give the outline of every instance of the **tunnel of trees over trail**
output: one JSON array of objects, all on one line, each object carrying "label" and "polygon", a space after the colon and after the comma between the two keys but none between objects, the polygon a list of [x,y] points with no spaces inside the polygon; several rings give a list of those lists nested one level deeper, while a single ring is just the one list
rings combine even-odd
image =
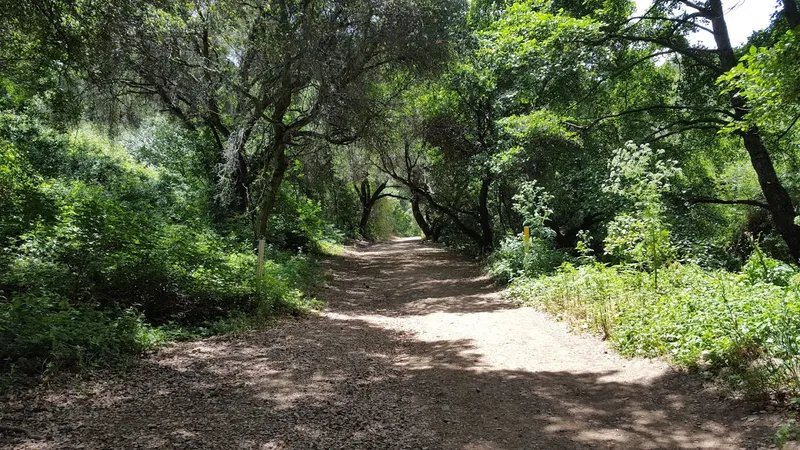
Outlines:
[{"label": "tunnel of trees over trail", "polygon": [[[732,5],[721,0],[655,0],[639,10],[632,0],[346,0],[200,0],[30,0],[5,3],[0,13],[0,367],[10,377],[110,366],[166,341],[247,328],[277,314],[298,314],[320,306],[308,293],[325,281],[317,260],[344,243],[415,235],[482,261],[497,280],[510,283],[510,295],[584,324],[630,354],[666,355],[681,365],[744,370],[770,358],[785,364],[757,389],[782,392],[796,388],[800,234],[800,8],[795,0],[777,0],[768,26],[735,43],[726,16]],[[702,316],[725,304],[736,326],[701,329]],[[653,297],[664,303],[632,302]],[[740,376],[738,385],[757,385]]]}]

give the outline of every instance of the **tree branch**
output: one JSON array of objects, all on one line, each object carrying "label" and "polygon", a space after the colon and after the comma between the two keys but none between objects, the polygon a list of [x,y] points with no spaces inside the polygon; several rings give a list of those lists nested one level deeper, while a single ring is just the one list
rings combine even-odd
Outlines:
[{"label": "tree branch", "polygon": [[788,127],[778,136],[777,140],[779,141],[781,140],[788,135],[791,130],[800,119],[800,114],[794,117],[794,118]]},{"label": "tree branch", "polygon": [[[621,117],[626,115],[659,110],[676,111],[690,110],[691,111],[704,111],[708,113],[717,113],[733,117],[732,113],[728,111],[720,109],[711,109],[711,110],[693,106],[683,105],[653,105],[644,107],[628,109],[624,111],[599,117],[584,128],[590,129],[596,126],[600,123],[606,120]],[[727,124],[727,122],[714,118],[710,117],[704,120],[704,122]]]},{"label": "tree branch", "polygon": [[[650,142],[657,140],[663,139],[670,136],[683,133],[687,131],[704,129],[709,130],[718,130],[729,123],[721,119],[709,118],[700,118],[702,119],[690,120],[687,119],[674,121],[662,126],[657,129],[644,140]],[[680,128],[672,130],[663,134],[662,133],[680,125]]]},{"label": "tree branch", "polygon": [[637,20],[665,21],[680,25],[686,25],[690,27],[699,29],[714,34],[712,29],[699,24],[689,19],[696,17],[704,17],[706,16],[700,13],[695,13],[681,17],[670,17],[648,16],[647,15],[630,17],[628,21]]},{"label": "tree branch", "polygon": [[711,70],[718,75],[722,75],[725,71],[720,67],[702,58],[700,54],[710,52],[678,44],[667,39],[643,36],[635,36],[616,34],[608,35],[608,39],[615,39],[633,42],[645,42],[655,44],[671,50],[694,61],[698,64]]},{"label": "tree branch", "polygon": [[714,204],[737,205],[744,205],[757,207],[766,209],[770,209],[768,204],[759,201],[753,200],[743,199],[727,200],[704,197],[699,197],[688,200],[689,204]]},{"label": "tree branch", "polygon": [[378,196],[376,200],[386,197],[396,198],[397,199],[410,201],[410,198],[405,197],[403,196],[390,193],[384,193],[379,196]]},{"label": "tree branch", "polygon": [[710,9],[704,6],[689,0],[677,0],[681,3],[696,10],[704,16],[702,17],[710,17],[711,13]]}]

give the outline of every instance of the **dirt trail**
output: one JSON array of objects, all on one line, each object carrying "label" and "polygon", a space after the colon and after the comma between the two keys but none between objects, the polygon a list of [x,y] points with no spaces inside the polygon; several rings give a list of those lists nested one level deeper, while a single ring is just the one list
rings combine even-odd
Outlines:
[{"label": "dirt trail", "polygon": [[656,361],[621,359],[595,338],[570,334],[566,328],[533,309],[516,307],[504,301],[477,266],[415,240],[407,240],[369,246],[327,261],[334,280],[318,295],[330,305],[320,317],[287,322],[268,331],[178,344],[152,356],[127,375],[82,381],[73,387],[43,389],[0,406],[0,423],[24,428],[44,439],[4,447],[16,449],[145,448],[246,449],[698,449],[765,449],[776,417],[756,413],[746,404],[722,399],[703,389],[698,382]]}]

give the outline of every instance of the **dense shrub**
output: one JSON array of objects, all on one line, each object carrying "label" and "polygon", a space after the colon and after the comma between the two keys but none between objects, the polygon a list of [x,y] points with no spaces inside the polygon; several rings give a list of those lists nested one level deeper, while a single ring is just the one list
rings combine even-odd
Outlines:
[{"label": "dense shrub", "polygon": [[273,245],[277,248],[294,251],[302,251],[317,250],[323,241],[341,239],[339,233],[331,227],[329,223],[323,220],[320,202],[307,198],[285,184],[280,191],[279,201],[273,218],[270,222],[270,234]]},{"label": "dense shrub", "polygon": [[519,277],[539,275],[551,272],[567,259],[567,255],[554,247],[555,232],[544,224],[549,220],[552,210],[549,205],[553,197],[534,182],[526,182],[521,185],[519,193],[513,197],[514,202],[513,208],[523,219],[523,224],[529,228],[530,236],[526,247],[522,235],[508,236],[500,242],[498,247],[489,259],[488,271],[492,277],[501,282],[509,282]]},{"label": "dense shrub", "polygon": [[674,264],[661,270],[658,285],[654,283],[653,275],[628,266],[609,267],[602,264],[576,266],[565,264],[552,276],[522,278],[515,281],[509,291],[511,296],[523,302],[537,306],[584,329],[595,331],[609,338],[615,348],[627,355],[664,356],[676,364],[718,374],[727,381],[750,392],[800,392],[800,287],[795,270],[777,261],[755,254],[740,274],[719,270],[707,270],[692,264]]},{"label": "dense shrub", "polygon": [[520,277],[539,275],[551,272],[568,258],[566,254],[554,248],[553,243],[535,236],[530,239],[529,245],[526,249],[521,236],[511,236],[504,239],[489,258],[488,270],[490,275],[499,282],[506,283]]},{"label": "dense shrub", "polygon": [[13,300],[0,303],[0,370],[6,373],[37,373],[68,369],[85,369],[114,365],[151,346],[155,343],[141,317],[132,311],[103,311],[89,305],[73,306],[67,299],[45,294],[24,294],[15,296]]},{"label": "dense shrub", "polygon": [[[293,232],[312,242],[326,238],[318,204],[298,195],[283,195],[272,235],[278,236],[268,250],[263,279],[255,279],[256,256],[248,237],[228,231],[237,228],[215,224],[210,183],[200,175],[203,162],[192,162],[203,149],[194,136],[150,124],[143,129],[154,133],[152,139],[139,138],[127,141],[135,147],[126,149],[87,128],[63,136],[27,116],[6,114],[0,133],[0,205],[4,211],[0,228],[0,369],[21,373],[81,369],[114,365],[164,339],[222,331],[255,323],[279,312],[299,312],[315,305],[305,292],[322,278],[312,257],[282,250]],[[181,156],[189,164],[181,171]]]},{"label": "dense shrub", "polygon": [[[493,257],[489,268],[496,278],[513,281],[507,293],[518,301],[536,306],[583,329],[602,334],[623,354],[666,358],[681,366],[699,369],[709,375],[715,374],[736,387],[751,393],[800,393],[800,276],[795,268],[765,255],[757,245],[740,272],[702,267],[689,258],[678,263],[679,251],[672,241],[663,198],[672,180],[681,174],[674,162],[660,159],[664,152],[630,143],[616,151],[609,165],[609,176],[604,186],[605,190],[625,200],[626,207],[608,224],[603,256],[619,264],[610,266],[597,261],[586,232],[579,233],[578,251],[579,257],[551,272],[558,261],[542,236],[536,236],[529,251],[524,253],[520,238],[507,239]],[[546,198],[542,191],[530,186],[526,198]],[[538,217],[545,218],[549,209],[540,207]],[[541,218],[530,222],[544,224]],[[699,258],[706,262],[714,258]],[[708,266],[725,266],[719,263]]]},{"label": "dense shrub", "polygon": [[255,258],[251,249],[236,239],[221,237],[203,220],[178,224],[148,198],[148,187],[134,185],[123,194],[108,187],[71,180],[53,180],[44,189],[57,207],[54,219],[48,223],[39,223],[31,230],[21,236],[11,258],[8,271],[2,276],[3,284],[15,291],[25,292],[43,289],[78,302],[96,302],[104,307],[136,307],[144,312],[149,319],[159,321],[174,320],[185,322],[222,316],[232,311],[249,311],[255,306],[255,287],[253,277]]}]

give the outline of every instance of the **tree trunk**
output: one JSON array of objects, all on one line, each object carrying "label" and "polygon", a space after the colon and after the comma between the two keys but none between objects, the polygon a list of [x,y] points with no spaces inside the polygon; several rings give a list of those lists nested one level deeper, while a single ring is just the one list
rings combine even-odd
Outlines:
[{"label": "tree trunk", "polygon": [[783,0],[784,8],[784,14],[787,21],[792,29],[796,29],[800,24],[800,9],[797,4],[795,0]]},{"label": "tree trunk", "polygon": [[445,225],[441,220],[431,219],[430,212],[426,210],[425,215],[426,222],[429,224],[431,232],[431,242],[438,242]]},{"label": "tree trunk", "polygon": [[248,187],[250,183],[246,160],[240,151],[237,160],[237,168],[234,177],[234,187],[235,197],[237,201],[232,203],[234,210],[241,212],[246,210],[248,201]]},{"label": "tree trunk", "polygon": [[371,213],[372,205],[368,203],[366,204],[362,204],[362,214],[361,219],[359,225],[359,232],[363,238],[367,238],[367,227],[369,219]]},{"label": "tree trunk", "polygon": [[[424,198],[431,207],[437,210],[449,218],[453,225],[476,244],[479,248],[484,249],[488,237],[488,241],[492,243],[491,228],[489,224],[489,235],[483,234],[464,223],[459,216],[459,211],[438,203],[427,189],[416,184],[392,171],[386,171],[386,173],[409,188],[413,195],[418,195]],[[439,231],[432,227],[431,232],[438,237]],[[485,186],[486,192],[488,198],[488,190],[491,180],[485,180],[489,183]],[[485,213],[488,215],[488,208]],[[491,250],[491,244],[488,249]]]},{"label": "tree trunk", "polygon": [[[757,127],[752,127],[739,133],[750,158],[753,167],[757,175],[760,187],[768,205],[772,218],[777,230],[786,243],[796,264],[800,260],[800,227],[794,224],[796,214],[792,200],[788,192],[780,181],[769,153]],[[709,0],[709,7],[711,20],[720,60],[722,71],[728,71],[737,65],[737,60],[731,44],[721,0]],[[731,105],[734,109],[735,120],[742,120],[747,113],[747,106],[742,98],[735,91],[730,94]],[[790,0],[784,0],[788,10]]]},{"label": "tree trunk", "polygon": [[[422,191],[423,192],[418,191],[427,199],[429,204],[448,217],[449,217],[455,227],[459,229],[462,233],[473,241],[479,248],[483,247],[484,241],[482,234],[468,226],[461,220],[457,212],[443,205],[437,204],[429,193]],[[438,231],[432,229],[431,231],[436,234],[438,240]]]},{"label": "tree trunk", "polygon": [[359,225],[359,232],[363,238],[367,238],[367,227],[372,208],[377,201],[386,196],[381,193],[387,188],[388,180],[380,184],[373,193],[371,190],[369,180],[365,179],[361,183],[360,187],[354,184],[353,187],[359,197],[362,207],[362,216]]},{"label": "tree trunk", "polygon": [[420,206],[420,201],[418,196],[414,195],[411,202],[412,210],[412,214],[416,222],[427,240],[434,240],[432,230],[429,224],[422,213]]},{"label": "tree trunk", "polygon": [[791,197],[778,178],[774,165],[763,141],[756,128],[742,133],[745,147],[749,154],[752,165],[757,175],[759,184],[767,202],[771,216],[777,230],[786,243],[795,263],[800,262],[800,226],[795,224],[796,212]]},{"label": "tree trunk", "polygon": [[481,251],[485,253],[491,252],[493,245],[493,239],[492,218],[488,209],[488,198],[489,188],[492,182],[491,177],[487,174],[482,182],[478,200],[478,212],[481,231]]},{"label": "tree trunk", "polygon": [[282,182],[289,165],[285,152],[285,143],[280,139],[275,146],[273,160],[272,169],[268,175],[269,179],[266,189],[263,193],[261,201],[258,207],[258,211],[255,229],[255,239],[256,243],[262,238],[266,238],[267,232],[268,220],[275,205],[276,199]]}]

